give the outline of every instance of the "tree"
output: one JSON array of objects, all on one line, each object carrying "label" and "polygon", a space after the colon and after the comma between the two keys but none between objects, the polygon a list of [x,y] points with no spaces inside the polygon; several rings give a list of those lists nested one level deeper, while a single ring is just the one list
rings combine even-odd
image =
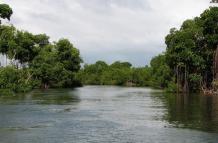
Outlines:
[{"label": "tree", "polygon": [[39,82],[39,86],[45,88],[45,89],[50,87],[48,86],[54,86],[53,83],[56,82],[57,82],[56,79],[59,73],[60,72],[55,73],[58,69],[57,70],[57,66],[59,67],[56,62],[57,55],[53,50],[54,48],[51,44],[40,51],[38,55],[34,58],[33,62],[30,64],[30,68],[33,74],[33,78]]},{"label": "tree", "polygon": [[80,63],[82,62],[82,59],[81,59],[79,50],[74,47],[73,44],[71,44],[69,40],[65,39],[63,39],[59,40],[56,44],[55,42],[55,49],[56,47],[59,62],[63,63],[64,64],[64,68],[68,70],[75,71],[75,72],[79,71],[80,67]]},{"label": "tree", "polygon": [[113,63],[112,62],[111,67],[116,68],[122,68],[120,67],[125,68],[131,68],[132,64],[128,62],[123,62],[117,61]]},{"label": "tree", "polygon": [[[58,48],[57,45],[51,45],[51,44],[44,46],[30,64],[30,68],[33,74],[34,80],[38,80],[39,84],[42,88],[57,87],[72,87],[80,85],[80,82],[76,80],[75,74],[78,72],[80,65],[80,61],[81,61],[78,50],[72,47],[68,47],[69,45],[73,45],[67,42],[67,44],[64,42],[60,44],[58,41]],[[67,50],[71,51],[71,54],[67,53]],[[73,53],[76,51],[78,53]],[[75,59],[78,58],[80,59]]]},{"label": "tree", "polygon": [[167,51],[166,52],[166,61],[176,77],[177,81],[177,86],[182,92],[184,89],[188,84],[188,88],[192,91],[198,91],[202,88],[211,88],[214,79],[218,73],[218,68],[216,69],[218,62],[215,57],[218,53],[215,51],[218,51],[218,24],[217,26],[218,20],[218,7],[210,7],[209,9],[204,11],[200,16],[195,18],[192,20],[187,20],[184,22],[179,30],[174,29],[176,28],[171,29],[170,34],[166,38]]},{"label": "tree", "polygon": [[159,88],[164,88],[168,87],[169,82],[173,79],[172,73],[169,67],[166,63],[166,57],[163,53],[162,55],[159,55],[153,58],[152,59],[150,63],[151,67],[151,71],[152,75],[151,73],[152,80],[151,78],[152,84],[152,86]]},{"label": "tree", "polygon": [[[76,74],[80,69],[80,65],[82,61],[79,50],[74,47],[70,41],[66,39],[62,39],[55,43],[49,43],[49,37],[45,34],[39,34],[35,35],[27,31],[23,31],[19,30],[12,26],[0,25],[0,54],[6,55],[6,59],[8,58],[17,62],[23,66],[19,68],[14,66],[13,64],[5,67],[0,67],[0,90],[8,89],[14,92],[25,91],[29,89],[36,88],[46,88],[53,87],[62,88],[79,86],[82,84],[76,78]],[[11,13],[13,13],[9,6],[4,4],[0,4],[0,18],[10,20]]]},{"label": "tree", "polygon": [[0,69],[0,95],[1,93],[1,92],[6,90],[10,90],[14,92],[25,92],[31,90],[33,86],[33,81],[31,79],[30,75],[28,73],[28,69],[16,69],[16,68],[12,66],[10,66],[3,68],[2,66]]},{"label": "tree", "polygon": [[11,26],[6,26],[0,25],[0,53],[4,54],[8,54],[7,53],[9,50],[14,44],[15,35],[14,34],[16,30],[15,27]]},{"label": "tree", "polygon": [[45,34],[37,34],[39,35],[34,35],[34,37],[33,38],[36,45],[37,46],[40,48],[45,47],[43,46],[49,45],[49,36],[48,36]]},{"label": "tree", "polygon": [[[0,4],[0,18],[5,19],[11,20],[10,19],[10,18],[13,13],[13,12],[9,5],[5,4]],[[1,25],[1,21],[0,19],[0,23]]]}]

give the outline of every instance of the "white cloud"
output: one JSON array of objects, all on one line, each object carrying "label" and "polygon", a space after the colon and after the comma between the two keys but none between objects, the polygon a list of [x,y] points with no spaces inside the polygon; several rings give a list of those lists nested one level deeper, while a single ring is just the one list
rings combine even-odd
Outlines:
[{"label": "white cloud", "polygon": [[10,4],[13,8],[14,14],[12,18],[12,23],[21,29],[28,30],[35,33],[47,33],[53,41],[63,37],[69,38],[73,42],[76,47],[80,49],[82,55],[85,62],[93,63],[97,60],[105,60],[109,62],[116,60],[126,60],[131,62],[135,65],[141,65],[142,66],[149,63],[150,58],[160,53],[165,50],[164,39],[170,28],[177,27],[186,19],[192,18],[199,15],[204,10],[209,7],[209,0],[182,0],[102,0],[39,0],[35,1],[23,0],[3,0],[3,2]]}]

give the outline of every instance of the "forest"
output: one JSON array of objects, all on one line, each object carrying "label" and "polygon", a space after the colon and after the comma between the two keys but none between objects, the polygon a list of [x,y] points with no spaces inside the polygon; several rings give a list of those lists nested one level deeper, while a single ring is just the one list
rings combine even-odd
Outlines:
[{"label": "forest", "polygon": [[[79,50],[67,39],[61,39],[55,42],[50,42],[49,36],[45,34],[40,34],[36,35],[26,31],[16,29],[13,25],[5,24],[0,23],[0,52],[5,58],[6,63],[1,63],[0,72],[0,93],[9,92],[28,92],[35,88],[40,88],[44,89],[51,88],[71,88],[84,85],[110,85],[151,87],[163,89],[169,92],[211,92],[216,93],[218,89],[218,7],[211,7],[206,10],[198,17],[184,21],[179,29],[172,28],[169,33],[165,38],[166,48],[165,52],[155,57],[151,60],[150,64],[143,67],[133,67],[131,63],[118,61],[110,64],[103,61],[98,61],[94,64],[86,64],[81,67],[82,59]],[[5,4],[0,4],[0,16],[1,20],[9,20],[13,12],[9,5]]]}]

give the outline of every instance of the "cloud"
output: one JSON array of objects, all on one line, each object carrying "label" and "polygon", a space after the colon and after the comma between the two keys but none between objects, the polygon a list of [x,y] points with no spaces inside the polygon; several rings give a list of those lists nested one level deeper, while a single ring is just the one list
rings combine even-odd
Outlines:
[{"label": "cloud", "polygon": [[76,47],[80,49],[83,58],[86,63],[92,63],[98,60],[105,60],[108,62],[112,62],[116,60],[125,60],[130,62],[137,66],[143,66],[150,63],[149,62],[152,57],[164,51],[165,49],[164,38],[171,27],[179,27],[184,20],[192,18],[199,15],[205,9],[209,7],[209,0],[182,0],[134,0],[39,0],[35,1],[23,0],[3,0],[3,2],[10,4],[14,10],[14,14],[11,22],[20,29],[24,29],[36,33],[45,33],[49,35],[53,41],[64,37],[70,39]]}]

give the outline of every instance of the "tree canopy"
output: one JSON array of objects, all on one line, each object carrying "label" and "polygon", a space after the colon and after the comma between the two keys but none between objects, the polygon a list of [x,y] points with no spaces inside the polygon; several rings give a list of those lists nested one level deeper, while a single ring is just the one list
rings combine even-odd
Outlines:
[{"label": "tree canopy", "polygon": [[185,87],[192,91],[194,90],[199,91],[203,86],[208,88],[212,87],[212,83],[214,79],[214,57],[216,49],[217,49],[218,41],[218,9],[217,7],[210,7],[209,9],[204,11],[200,16],[195,18],[191,20],[186,20],[182,25],[180,29],[178,30],[174,28],[170,30],[170,33],[166,37],[166,43],[167,47],[166,54],[166,61],[169,66],[174,73],[174,75],[177,79],[178,86],[182,91]]},{"label": "tree canopy", "polygon": [[[76,74],[80,69],[80,65],[82,61],[79,50],[73,46],[73,44],[67,39],[60,39],[59,41],[51,43],[49,40],[49,36],[45,34],[38,34],[36,35],[26,31],[16,29],[14,26],[8,25],[0,25],[0,52],[2,55],[6,55],[6,61],[8,58],[11,62],[9,65],[6,63],[6,67],[0,67],[0,89],[11,90],[15,92],[23,91],[24,92],[33,88],[44,88],[55,87],[60,88],[80,86],[80,82],[76,80]],[[3,19],[7,18],[9,20],[12,13],[13,13],[11,9],[8,5],[4,4],[0,4],[0,17]]]},{"label": "tree canopy", "polygon": [[[0,18],[5,19],[11,20],[10,19],[10,18],[13,13],[13,12],[10,6],[6,4],[0,4]],[[1,21],[0,19],[0,23],[1,25]]]}]

